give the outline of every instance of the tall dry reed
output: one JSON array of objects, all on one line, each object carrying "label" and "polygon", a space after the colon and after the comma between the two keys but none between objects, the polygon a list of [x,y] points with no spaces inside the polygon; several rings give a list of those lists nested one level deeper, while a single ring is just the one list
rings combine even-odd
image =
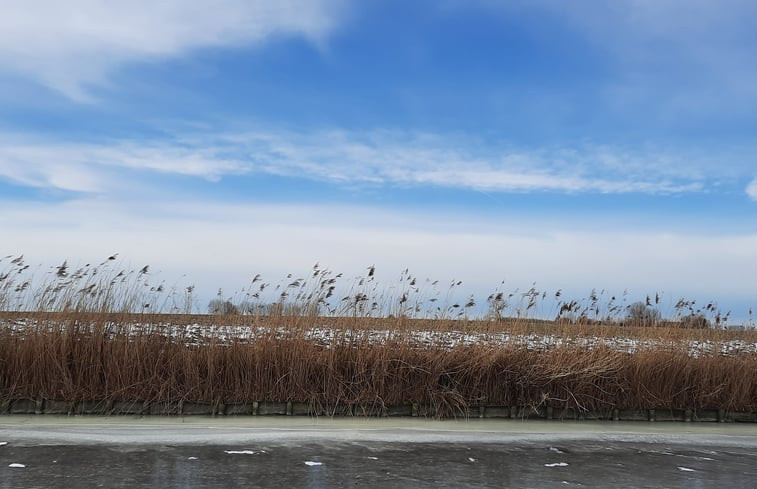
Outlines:
[{"label": "tall dry reed", "polygon": [[[757,353],[753,350],[723,352],[723,344],[757,344],[757,332],[691,327],[680,319],[704,314],[711,326],[726,316],[709,303],[702,312],[689,301],[679,302],[675,317],[650,323],[629,321],[627,300],[593,292],[584,300],[565,300],[559,292],[551,296],[535,289],[507,294],[497,289],[487,300],[485,312],[475,315],[476,299],[455,300],[460,281],[451,281],[445,293],[434,283],[403,271],[394,287],[379,287],[373,266],[347,286],[340,286],[341,275],[316,267],[305,277],[290,276],[278,284],[268,284],[257,275],[243,291],[228,297],[219,292],[218,304],[232,303],[234,315],[198,315],[192,288],[167,287],[152,276],[148,267],[122,270],[115,255],[96,266],[87,265],[71,271],[67,263],[43,272],[40,284],[35,286],[22,257],[9,257],[0,276],[0,400],[39,399],[70,401],[192,401],[242,403],[257,401],[306,402],[332,412],[345,405],[354,412],[379,413],[387,406],[416,403],[438,416],[461,414],[476,406],[517,406],[565,408],[587,411],[658,408],[757,411]],[[526,342],[481,341],[441,345],[419,340],[418,332],[504,334]],[[636,346],[630,352],[603,342],[620,338]],[[551,308],[554,320],[535,319],[536,311]],[[546,337],[557,342],[544,348],[527,346]],[[655,295],[638,307],[642,312],[660,302]],[[690,345],[699,342],[714,346],[691,354]]]}]

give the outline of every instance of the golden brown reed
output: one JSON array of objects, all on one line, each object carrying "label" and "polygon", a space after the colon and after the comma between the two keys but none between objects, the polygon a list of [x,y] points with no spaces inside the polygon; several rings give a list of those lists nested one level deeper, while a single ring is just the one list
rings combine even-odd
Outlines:
[{"label": "golden brown reed", "polygon": [[108,333],[107,321],[81,321],[73,315],[66,320],[55,319],[60,328],[38,326],[18,333],[7,329],[0,332],[0,399],[171,401],[183,400],[234,403],[258,401],[305,402],[330,410],[342,405],[372,413],[384,406],[414,403],[431,406],[437,416],[459,415],[472,406],[529,406],[601,411],[616,408],[723,409],[748,412],[757,411],[757,354],[692,356],[680,349],[651,348],[628,354],[603,346],[588,348],[568,346],[537,350],[509,345],[479,345],[444,348],[420,345],[405,333],[378,344],[339,335],[326,347],[299,334],[260,334],[256,340],[209,340],[196,344],[190,336],[161,334],[160,330]]},{"label": "golden brown reed", "polygon": [[[566,408],[587,411],[607,411],[611,409],[719,409],[757,413],[757,353],[750,351],[722,354],[721,346],[730,340],[757,344],[757,332],[687,327],[679,320],[640,321],[632,327],[613,296],[603,307],[594,291],[586,301],[565,301],[556,293],[558,320],[538,320],[529,316],[547,296],[532,289],[522,294],[491,294],[488,314],[474,315],[475,300],[456,302],[433,292],[433,282],[424,291],[416,278],[403,271],[399,287],[381,289],[376,286],[372,266],[366,277],[358,277],[342,297],[335,296],[338,276],[314,266],[310,281],[290,277],[277,288],[274,302],[262,300],[261,292],[272,288],[255,277],[244,295],[225,311],[238,314],[175,314],[193,311],[191,287],[167,294],[161,282],[153,285],[148,267],[126,272],[109,267],[112,260],[71,272],[64,262],[39,288],[18,278],[27,266],[17,257],[0,276],[0,401],[35,399],[70,401],[192,401],[238,403],[265,401],[309,403],[324,412],[336,412],[340,406],[349,406],[353,412],[378,413],[387,406],[418,403],[437,416],[463,415],[475,406],[514,406]],[[590,347],[568,342],[546,348],[530,348],[516,342],[443,346],[418,341],[415,331],[505,333],[512,336],[545,335],[564,340],[580,338],[636,340],[638,347],[632,354],[600,343]],[[255,334],[197,339],[196,331],[232,325]],[[387,339],[371,342],[354,331],[390,332]],[[711,342],[713,350],[692,355],[688,346],[693,342]],[[327,343],[307,335],[314,327],[331,332]],[[701,314],[688,302],[684,303],[690,314]],[[721,313],[712,307],[704,309],[714,317]],[[219,304],[230,302],[219,293]]]}]

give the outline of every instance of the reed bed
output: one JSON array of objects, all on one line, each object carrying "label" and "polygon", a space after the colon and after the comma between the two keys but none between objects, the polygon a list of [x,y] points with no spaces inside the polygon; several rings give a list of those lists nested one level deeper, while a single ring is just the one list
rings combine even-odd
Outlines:
[{"label": "reed bed", "polygon": [[437,416],[450,416],[480,405],[551,407],[598,411],[616,408],[723,409],[744,412],[757,411],[757,354],[692,356],[684,351],[649,349],[630,354],[603,347],[590,348],[560,347],[539,351],[507,346],[459,346],[447,349],[420,347],[401,336],[381,344],[363,344],[344,339],[325,347],[298,337],[263,336],[253,341],[212,342],[188,347],[189,338],[153,332],[145,335],[109,334],[102,327],[84,328],[74,321],[56,331],[40,330],[15,333],[5,330],[0,334],[0,400],[41,399],[74,401],[119,400],[159,402],[180,400],[239,403],[268,400],[312,403],[319,406],[354,406],[368,411],[380,406],[414,403],[434,406]]},{"label": "reed bed", "polygon": [[[181,301],[173,289],[153,284],[147,268],[125,273],[103,264],[69,273],[66,266],[58,267],[38,286],[15,277],[22,276],[23,260],[14,257],[7,272],[0,274],[0,402],[18,400],[172,402],[248,403],[263,401],[307,403],[333,413],[346,406],[354,413],[376,413],[389,406],[413,404],[430,407],[427,412],[440,417],[464,415],[477,406],[525,406],[535,410],[548,407],[583,412],[619,409],[721,410],[757,413],[757,332],[717,329],[718,322],[708,320],[706,328],[684,324],[681,318],[603,317],[601,312],[616,307],[588,297],[586,311],[574,306],[578,301],[561,301],[556,317],[550,320],[526,316],[531,302],[547,296],[529,290],[508,316],[496,290],[484,315],[448,313],[457,309],[470,310],[473,299],[457,305],[448,297],[439,300],[451,305],[432,310],[410,304],[417,282],[408,273],[401,276],[402,287],[383,292],[374,285],[372,268],[333,303],[337,285],[333,275],[314,267],[311,285],[297,278],[278,288],[276,302],[260,300],[247,309],[219,295],[217,305],[233,304],[224,314],[192,314],[191,288],[184,289]],[[433,338],[475,338],[471,341],[434,342]],[[704,311],[713,319],[721,313],[711,306]],[[162,293],[168,309],[154,306]],[[594,303],[593,319],[587,311]],[[692,345],[712,345],[692,350]]]}]

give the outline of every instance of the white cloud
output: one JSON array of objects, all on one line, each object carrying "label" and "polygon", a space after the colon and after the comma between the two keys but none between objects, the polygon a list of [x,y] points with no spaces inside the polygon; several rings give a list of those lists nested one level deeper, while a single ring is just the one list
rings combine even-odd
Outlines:
[{"label": "white cloud", "polygon": [[[539,9],[553,16],[595,47],[594,51],[588,51],[591,56],[606,54],[606,69],[612,70],[612,77],[603,92],[609,105],[622,111],[640,104],[655,104],[655,113],[648,116],[668,120],[692,114],[735,113],[752,114],[757,103],[757,65],[753,54],[757,46],[753,34],[753,20],[757,14],[757,4],[749,0],[724,0],[716,2],[708,0],[617,0],[609,2],[578,0],[569,2],[550,0],[516,0],[505,2],[482,0],[482,4],[495,11],[518,15],[524,10]],[[469,8],[471,2],[459,2],[460,8]]]},{"label": "white cloud", "polygon": [[195,134],[157,141],[119,141],[104,143],[64,143],[15,135],[0,135],[0,176],[23,185],[87,192],[111,192],[118,189],[127,190],[125,177],[149,181],[149,172],[185,175],[215,180],[226,175],[265,174],[296,177],[347,185],[429,186],[500,192],[532,192],[536,191],[663,194],[703,191],[708,182],[687,155],[662,152],[633,152],[619,148],[588,146],[570,149],[521,149],[484,147],[479,141],[449,138],[425,134],[413,136],[391,132],[357,133],[325,131],[315,133],[271,132],[258,131],[232,134]]},{"label": "white cloud", "polygon": [[618,193],[638,192],[643,193],[673,193],[699,191],[702,187],[701,183],[674,184],[666,182],[630,181],[619,180],[615,181],[598,178],[576,177],[549,172],[514,172],[493,168],[486,165],[479,168],[451,167],[426,171],[408,172],[406,180],[421,184],[429,184],[448,187],[459,187],[487,191],[514,191],[518,192],[539,191]]},{"label": "white cloud", "polygon": [[752,180],[750,184],[746,187],[746,192],[749,197],[754,200],[757,200],[757,178],[753,180]]},{"label": "white cloud", "polygon": [[187,147],[177,143],[172,145],[129,142],[117,142],[112,145],[100,144],[52,143],[10,135],[0,135],[0,176],[17,183],[28,186],[84,192],[106,193],[121,188],[127,183],[124,179],[123,169],[146,170],[163,173],[200,177],[213,180],[225,175],[248,171],[248,167],[244,164],[222,156],[216,147]]},{"label": "white cloud", "polygon": [[298,35],[319,44],[334,27],[339,17],[341,0],[196,0],[189,2],[178,0],[133,0],[126,2],[114,2],[106,0],[72,0],[65,2],[53,0],[5,0],[2,5],[0,20],[0,71],[10,71],[32,77],[76,99],[88,99],[86,84],[105,82],[111,71],[124,63],[159,57],[177,56],[189,50],[204,47],[254,45],[278,35]]},{"label": "white cloud", "polygon": [[156,141],[125,140],[102,143],[64,143],[10,134],[0,136],[0,176],[23,185],[87,192],[109,192],[126,186],[124,170],[137,171],[131,178],[147,180],[145,171],[199,177],[214,181],[226,175],[263,174],[295,177],[346,185],[429,186],[500,192],[555,191],[569,193],[630,193],[665,194],[703,191],[717,177],[704,178],[708,164],[686,154],[667,151],[633,151],[605,146],[541,149],[486,148],[478,141],[430,135],[411,135],[387,132],[355,133],[332,131],[306,133],[258,131],[226,134],[197,134]]}]

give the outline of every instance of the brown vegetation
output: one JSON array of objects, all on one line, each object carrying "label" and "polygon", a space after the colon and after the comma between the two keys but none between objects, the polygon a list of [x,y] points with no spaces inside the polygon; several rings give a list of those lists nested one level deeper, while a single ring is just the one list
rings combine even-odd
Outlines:
[{"label": "brown vegetation", "polygon": [[369,411],[381,406],[414,403],[432,406],[437,416],[460,414],[470,406],[492,405],[545,406],[589,410],[664,408],[677,409],[724,409],[749,412],[757,410],[757,354],[725,356],[717,354],[693,356],[682,350],[648,349],[629,354],[605,347],[557,347],[539,351],[507,345],[456,346],[449,349],[419,346],[403,334],[379,344],[355,342],[345,336],[326,347],[293,332],[283,337],[264,333],[254,340],[213,340],[194,345],[190,336],[161,334],[158,329],[145,334],[121,332],[109,333],[106,321],[79,321],[73,318],[58,323],[60,328],[36,327],[19,332],[4,328],[0,333],[0,399],[175,401],[179,400],[236,403],[258,401],[305,402],[324,407],[351,406]]},{"label": "brown vegetation", "polygon": [[[145,313],[147,300],[154,301],[159,286],[146,287],[135,280],[144,280],[147,268],[131,274],[131,281],[117,282],[116,275],[76,271],[78,279],[72,280],[64,264],[44,287],[27,296],[24,308],[17,306],[33,286],[13,283],[11,274],[0,280],[0,295],[6,311],[0,312],[0,401],[26,399],[70,401],[208,402],[241,403],[257,401],[302,402],[321,407],[326,413],[347,405],[355,412],[380,412],[381,407],[414,403],[425,406],[436,416],[458,416],[477,406],[517,406],[569,408],[581,411],[605,411],[613,409],[718,409],[757,413],[757,353],[753,350],[725,352],[720,346],[731,340],[757,344],[757,332],[704,328],[707,322],[696,318],[691,325],[669,320],[630,328],[621,321],[591,319],[572,302],[563,304],[558,321],[533,320],[523,314],[540,295],[529,290],[515,316],[505,316],[507,297],[492,294],[496,314],[474,319],[444,312],[468,307],[468,303],[448,306],[437,316],[413,315],[411,276],[401,277],[409,287],[391,296],[371,297],[369,285],[373,272],[352,287],[339,310],[328,302],[335,289],[327,273],[316,270],[313,288],[296,279],[291,284],[292,298],[281,297],[277,307],[253,308],[237,315],[190,315]],[[419,342],[413,331],[505,332],[521,336],[547,334],[560,338],[622,338],[640,341],[633,353],[599,344],[587,346],[567,341],[547,348],[529,348],[517,343],[457,344],[447,347]],[[195,335],[197,327],[212,329],[226,324],[253,331],[254,335],[206,336],[200,342]],[[372,341],[348,333],[359,330],[389,332],[382,341]],[[307,334],[314,326],[331,331],[328,343]],[[710,342],[714,348],[693,355],[687,346],[694,342]],[[391,314],[373,315],[371,305],[382,299],[393,304],[377,306]],[[189,324],[199,325],[192,330],[173,327]]]}]

